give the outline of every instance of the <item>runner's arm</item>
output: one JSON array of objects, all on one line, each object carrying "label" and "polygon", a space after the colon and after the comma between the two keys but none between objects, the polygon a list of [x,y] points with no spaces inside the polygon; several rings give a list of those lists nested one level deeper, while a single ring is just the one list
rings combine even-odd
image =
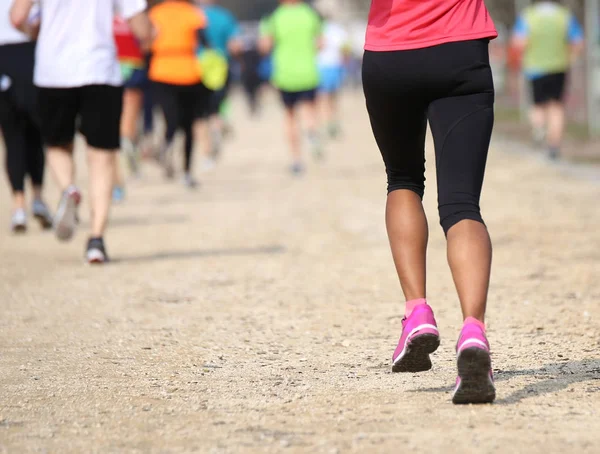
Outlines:
[{"label": "runner's arm", "polygon": [[241,54],[243,50],[243,42],[241,39],[241,34],[239,24],[235,18],[236,17],[230,16],[231,26],[231,32],[229,36],[227,47],[229,52],[232,56],[237,56]]},{"label": "runner's arm", "polygon": [[264,55],[268,55],[272,52],[275,42],[273,32],[272,19],[273,18],[269,17],[261,20],[259,33],[258,48],[259,52]]},{"label": "runner's arm", "polygon": [[118,10],[122,18],[126,20],[132,32],[139,42],[140,48],[144,51],[148,51],[155,37],[155,31],[153,26],[146,11],[148,6],[147,0],[118,0]]},{"label": "runner's arm", "polygon": [[31,31],[30,29],[29,18],[30,13],[34,4],[34,0],[14,0],[10,12],[10,19],[13,26],[17,29],[29,35]]},{"label": "runner's arm", "polygon": [[583,29],[578,21],[574,15],[572,15],[570,20],[568,32],[568,37],[570,45],[570,56],[571,64],[575,64],[585,49],[585,35]]},{"label": "runner's arm", "polygon": [[527,47],[529,43],[529,26],[526,20],[523,16],[520,16],[515,24],[513,31],[511,42],[512,47],[520,51],[524,51]]},{"label": "runner's arm", "polygon": [[152,43],[156,36],[156,31],[145,11],[137,14],[127,21],[132,32],[138,40],[140,44],[140,48],[144,51],[148,51],[151,47]]}]

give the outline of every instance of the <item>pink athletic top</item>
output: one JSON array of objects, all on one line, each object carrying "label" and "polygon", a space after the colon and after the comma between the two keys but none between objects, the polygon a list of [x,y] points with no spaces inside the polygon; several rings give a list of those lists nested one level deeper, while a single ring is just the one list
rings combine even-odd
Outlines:
[{"label": "pink athletic top", "polygon": [[372,0],[367,30],[365,49],[371,51],[388,51],[424,48],[450,42],[462,41],[489,38],[493,39],[498,36],[496,29],[483,0]]}]

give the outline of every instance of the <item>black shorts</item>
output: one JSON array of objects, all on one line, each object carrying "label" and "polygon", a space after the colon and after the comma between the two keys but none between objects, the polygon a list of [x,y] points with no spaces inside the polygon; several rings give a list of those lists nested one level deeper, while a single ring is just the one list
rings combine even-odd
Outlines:
[{"label": "black shorts", "polygon": [[286,108],[294,108],[298,104],[304,102],[314,102],[316,99],[317,92],[316,88],[314,89],[296,92],[290,92],[281,90],[281,94],[282,100]]},{"label": "black shorts", "polygon": [[46,146],[67,146],[73,142],[77,128],[86,139],[89,146],[100,149],[111,151],[117,151],[120,147],[120,125],[122,106],[123,88],[105,85],[91,85],[74,88],[51,88],[39,87],[38,96],[42,135]]},{"label": "black shorts", "polygon": [[567,78],[566,73],[556,73],[543,76],[535,79],[531,82],[533,97],[533,101],[535,105],[544,104],[551,101],[562,101],[565,93],[566,82]]},{"label": "black shorts", "polygon": [[208,117],[209,113],[210,100],[214,92],[201,83],[190,85],[177,85],[158,82],[153,82],[153,98],[157,105],[161,107],[165,116],[169,119],[173,119],[176,124],[180,125],[188,120],[193,121],[199,119],[204,119]]},{"label": "black shorts", "polygon": [[141,69],[134,69],[128,79],[124,81],[124,89],[135,89],[142,90],[148,85],[149,81],[148,76],[148,71],[146,67]]},{"label": "black shorts", "polygon": [[389,192],[402,189],[412,191],[423,197],[425,184],[425,142],[428,120],[434,137],[438,188],[438,202],[441,224],[446,232],[455,224],[465,218],[483,222],[480,213],[479,202],[494,119],[494,90],[487,39],[443,44],[432,47],[414,50],[365,53],[363,67],[363,85],[372,128],[386,167]]}]

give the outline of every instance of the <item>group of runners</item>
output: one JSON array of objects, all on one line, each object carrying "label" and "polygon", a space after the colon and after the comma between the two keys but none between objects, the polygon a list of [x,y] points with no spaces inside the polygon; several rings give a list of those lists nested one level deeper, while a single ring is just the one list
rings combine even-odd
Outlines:
[{"label": "group of runners", "polygon": [[[145,109],[146,133],[152,130],[152,111],[143,105],[158,105],[166,121],[166,134],[156,154],[169,178],[173,177],[174,137],[178,129],[184,133],[184,183],[191,188],[197,184],[191,171],[194,143],[205,144],[204,156],[209,159],[216,155],[227,123],[220,116],[227,84],[213,91],[206,86],[208,70],[198,62],[201,49],[217,49],[226,61],[245,49],[233,17],[209,1],[199,6],[186,0],[166,0],[148,10],[146,0],[43,0],[40,12],[33,0],[0,0],[0,92],[1,124],[7,148],[9,173],[14,195],[13,229],[21,230],[26,227],[23,179],[29,174],[34,188],[33,212],[45,229],[54,226],[58,238],[66,241],[74,235],[82,193],[75,183],[73,149],[76,127],[87,141],[91,229],[85,257],[89,263],[104,263],[108,258],[103,239],[115,186],[120,187],[117,152],[121,148],[132,173],[138,172],[139,117]],[[480,211],[480,198],[494,121],[494,88],[487,44],[498,35],[483,0],[435,0],[423,3],[406,0],[372,0],[366,37],[362,79],[370,123],[386,168],[388,188],[386,222],[394,262],[406,303],[400,341],[392,359],[394,372],[420,372],[432,368],[430,356],[440,345],[439,331],[426,292],[426,258],[428,226],[422,203],[425,185],[425,136],[429,122],[435,145],[440,223],[447,238],[448,260],[457,290],[464,321],[456,344],[458,377],[452,400],[456,403],[488,403],[496,399],[489,345],[486,335],[485,317],[492,258],[492,244]],[[260,24],[259,52],[272,55],[272,83],[280,92],[285,111],[284,121],[292,157],[291,172],[299,175],[305,170],[301,145],[305,136],[315,157],[323,157],[323,138],[316,111],[319,86],[326,92],[327,133],[333,137],[340,133],[335,93],[340,89],[347,36],[324,11],[325,20],[302,0],[281,0],[280,6]],[[554,106],[565,66],[569,61],[568,49],[556,57],[555,65],[536,67],[550,49],[538,50],[532,43],[539,23],[553,8],[545,7],[545,13],[527,12],[517,26],[516,37],[526,54],[538,107],[544,106],[545,115],[534,112],[534,124],[540,128],[542,115],[551,125],[559,122]],[[46,159],[63,194],[53,220],[41,196],[45,145]],[[564,25],[571,42],[579,43],[579,33],[562,9],[553,23]],[[553,151],[559,140],[549,131],[549,145]],[[118,46],[121,63],[115,57]]]},{"label": "group of runners", "polygon": [[[307,137],[319,156],[322,148],[317,117],[317,92],[321,86],[328,100],[327,127],[332,136],[339,133],[339,125],[335,117],[333,96],[341,88],[346,40],[343,30],[324,20],[310,7],[301,1],[286,1],[270,16],[263,20],[259,36],[250,45],[242,39],[239,23],[231,13],[213,0],[165,0],[148,4],[143,0],[111,0],[89,10],[75,2],[44,1],[40,6],[33,0],[1,0],[0,60],[2,124],[7,151],[7,166],[14,197],[11,229],[21,233],[28,228],[24,192],[26,174],[31,178],[34,195],[32,212],[45,229],[54,226],[59,239],[70,240],[75,229],[81,193],[75,185],[72,149],[76,129],[85,137],[88,146],[93,225],[87,251],[88,262],[101,263],[108,259],[103,239],[110,203],[107,197],[109,186],[112,200],[118,202],[124,199],[126,175],[139,175],[141,157],[154,157],[160,162],[168,179],[175,176],[175,137],[178,130],[184,134],[182,182],[191,189],[198,185],[192,171],[194,150],[199,147],[202,157],[201,170],[212,170],[221,151],[224,136],[230,128],[227,112],[227,100],[234,63],[241,60],[244,85],[254,94],[250,110],[256,110],[257,92],[264,78],[272,78],[274,86],[281,90],[287,113],[290,145],[294,158],[291,172],[302,173],[298,108],[306,103]],[[53,218],[42,198],[42,183],[46,159],[64,195]],[[213,70],[202,66],[202,54],[208,49],[217,52],[225,62],[225,79],[218,87],[208,86],[204,72]],[[164,137],[156,142],[153,132],[155,110],[160,112],[166,125]],[[275,61],[274,69],[264,71],[264,63]],[[260,54],[252,59],[252,48]],[[116,158],[119,149],[123,159]]]}]

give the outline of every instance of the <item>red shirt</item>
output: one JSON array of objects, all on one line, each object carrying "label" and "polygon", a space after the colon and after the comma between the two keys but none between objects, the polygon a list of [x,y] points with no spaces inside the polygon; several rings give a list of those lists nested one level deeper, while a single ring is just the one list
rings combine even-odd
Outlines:
[{"label": "red shirt", "polygon": [[497,38],[497,33],[494,24],[486,8],[483,0],[372,0],[367,31],[365,49],[371,51],[386,51],[416,49],[429,47],[449,42],[472,40],[484,38]]},{"label": "red shirt", "polygon": [[131,31],[126,21],[118,17],[115,17],[113,23],[113,29],[115,41],[117,48],[118,59],[122,63],[127,63],[140,68],[144,67],[144,57],[141,51],[138,43],[135,37]]}]

